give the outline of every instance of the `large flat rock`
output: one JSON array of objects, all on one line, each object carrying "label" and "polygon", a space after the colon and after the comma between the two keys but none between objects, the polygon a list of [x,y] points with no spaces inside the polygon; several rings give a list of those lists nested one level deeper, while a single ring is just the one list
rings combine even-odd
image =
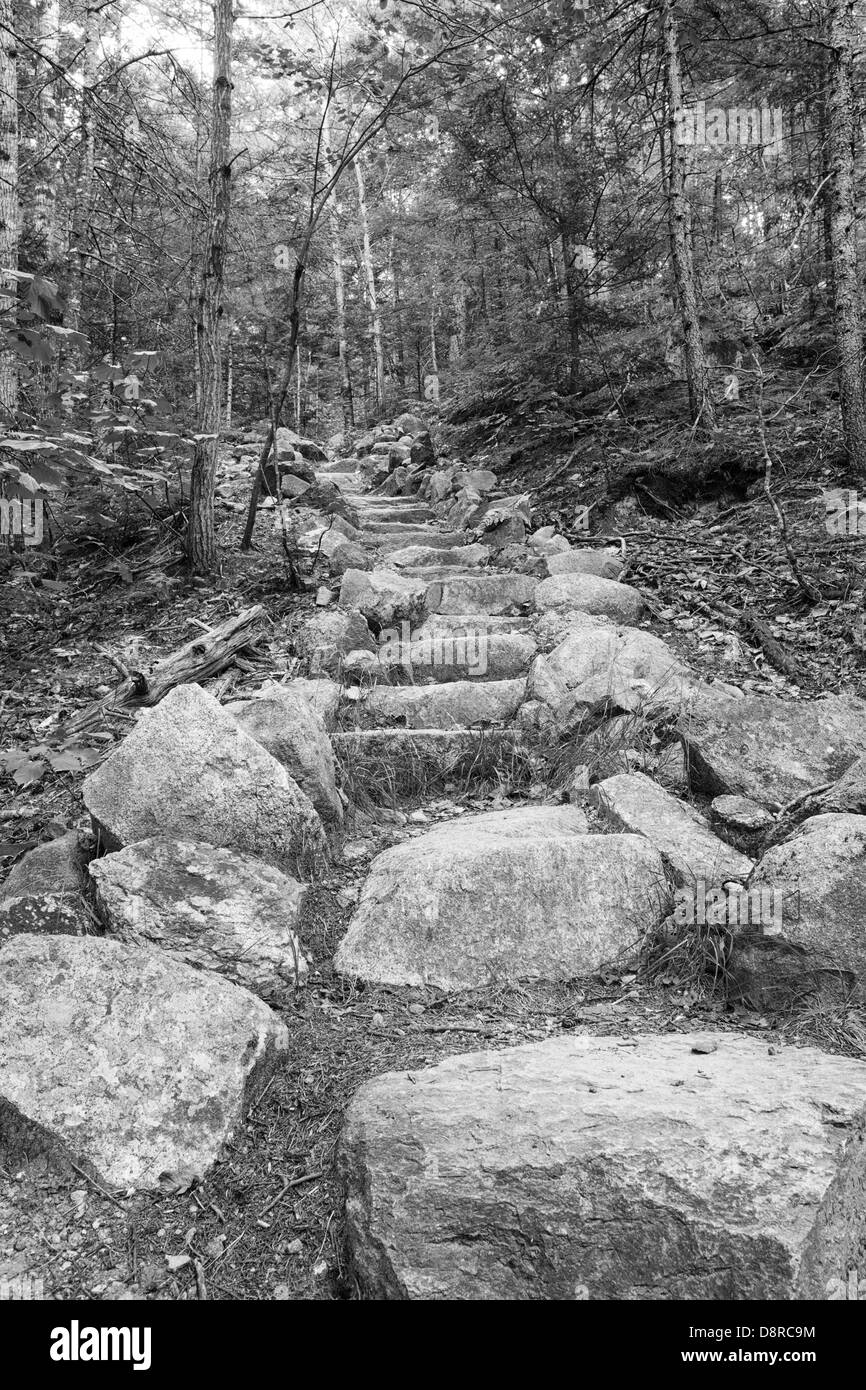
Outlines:
[{"label": "large flat rock", "polygon": [[836,780],[859,757],[866,743],[866,702],[854,696],[829,695],[815,701],[784,701],[769,695],[751,695],[739,700],[699,699],[680,720],[680,729],[686,741],[693,781],[714,794],[743,794],[765,805],[785,804],[807,791]]},{"label": "large flat rock", "polygon": [[283,765],[240,727],[234,717],[197,685],[177,686],[154,708],[143,712],[135,727],[109,758],[83,782],[83,799],[110,850],[158,835],[197,840],[250,853],[292,871],[316,858],[324,846],[323,824],[309,799]]},{"label": "large flat rock", "polygon": [[716,836],[696,809],[678,799],[641,772],[609,777],[592,788],[592,797],[608,821],[618,829],[644,835],[673,869],[677,883],[684,885],[698,884],[717,885],[729,880],[746,881],[754,867],[753,861]]},{"label": "large flat rock", "polygon": [[0,949],[0,1151],[11,1158],[43,1151],[82,1164],[105,1183],[156,1190],[164,1177],[203,1178],[245,1113],[245,1106],[289,1044],[286,1027],[260,999],[208,972],[196,970],[155,951],[98,938],[42,937],[20,935]]},{"label": "large flat rock", "polygon": [[408,728],[427,729],[435,728],[444,729],[503,725],[513,719],[523,699],[526,684],[524,679],[506,680],[459,680],[442,684],[410,686],[374,686],[364,693],[363,699],[356,705],[357,718],[362,725],[401,725]]},{"label": "large flat rock", "polygon": [[279,870],[249,856],[195,842],[154,837],[93,861],[90,867],[100,914],[109,931],[120,941],[162,949],[196,968],[211,970],[257,993],[266,993],[300,983],[308,970],[296,934],[306,889]]},{"label": "large flat rock", "polygon": [[494,1300],[787,1300],[840,1298],[866,1235],[866,1199],[863,1187],[866,1063],[807,1049],[769,1047],[759,1039],[727,1032],[711,1038],[682,1034],[629,1038],[567,1036],[517,1048],[452,1057],[431,1069],[382,1075],[360,1088],[348,1110],[338,1156],[346,1193],[347,1236],[352,1268],[364,1295],[371,1299]]},{"label": "large flat rock", "polygon": [[647,841],[638,836],[592,835],[562,828],[561,807],[534,811],[531,824],[509,811],[497,822],[495,812],[480,827],[467,818],[387,850],[374,860],[355,915],[334,959],[339,972],[384,983],[436,986],[450,991],[524,979],[565,979],[588,974],[632,948],[667,914],[662,858]]}]

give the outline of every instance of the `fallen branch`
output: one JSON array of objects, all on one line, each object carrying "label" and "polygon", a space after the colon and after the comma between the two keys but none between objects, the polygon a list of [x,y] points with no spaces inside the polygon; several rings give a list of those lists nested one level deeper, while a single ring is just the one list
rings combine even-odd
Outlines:
[{"label": "fallen branch", "polygon": [[149,672],[136,671],[128,673],[125,682],[113,692],[75,714],[61,730],[64,735],[80,733],[103,720],[108,713],[156,705],[170,690],[179,685],[209,679],[224,670],[250,641],[251,629],[264,615],[264,607],[257,605],[229,619],[218,627],[196,636],[182,647],[154,665]]}]

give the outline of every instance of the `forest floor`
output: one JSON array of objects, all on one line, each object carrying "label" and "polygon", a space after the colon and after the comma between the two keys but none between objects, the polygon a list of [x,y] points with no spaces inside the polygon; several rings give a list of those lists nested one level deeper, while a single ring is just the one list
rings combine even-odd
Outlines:
[{"label": "forest floor", "polygon": [[[87,1178],[64,1180],[37,1162],[0,1182],[0,1263],[43,1278],[46,1298],[147,1298],[323,1299],[355,1296],[342,1258],[341,1205],[333,1155],[345,1105],[362,1081],[386,1070],[421,1068],[449,1054],[540,1039],[570,1030],[621,1034],[734,1028],[816,1039],[829,1050],[866,1054],[866,1029],[852,1016],[772,1020],[727,1004],[721,994],[683,972],[645,978],[615,973],[565,985],[536,985],[446,996],[438,991],[352,986],[329,966],[372,858],[384,847],[440,817],[513,804],[493,786],[486,795],[454,789],[417,805],[427,821],[406,822],[407,808],[360,812],[349,826],[343,859],[309,896],[300,941],[311,968],[307,987],[270,1001],[290,1023],[291,1052],[221,1161],[201,1185],[171,1196],[126,1196],[103,1190]],[[809,447],[779,450],[772,488],[788,524],[790,545],[826,595],[810,604],[795,578],[757,469],[742,473],[743,430],[712,497],[669,479],[659,461],[671,454],[668,420],[599,420],[577,440],[573,426],[547,420],[542,406],[524,419],[444,429],[452,453],[495,468],[509,492],[531,488],[539,524],[556,521],[569,539],[579,543],[578,507],[594,503],[593,533],[626,543],[627,579],[651,599],[654,629],[705,675],[715,674],[748,690],[796,695],[838,689],[864,694],[863,586],[866,539],[829,537],[825,529],[820,487],[847,482],[831,461],[815,471],[816,422],[800,425]],[[245,499],[238,479],[223,490],[218,512],[224,571],[216,584],[190,583],[183,570],[178,533],[171,523],[89,492],[74,496],[58,521],[59,540],[50,559],[27,552],[0,556],[0,787],[0,871],[47,834],[90,824],[79,793],[89,756],[123,732],[132,716],[114,715],[95,739],[64,748],[54,736],[63,718],[116,686],[121,678],[105,652],[129,666],[144,666],[255,601],[268,615],[254,643],[211,690],[236,694],[293,672],[292,633],[314,602],[290,591],[282,541],[268,513],[259,513],[255,549],[243,555],[237,548]],[[620,486],[619,461],[636,454],[636,439],[647,462],[643,487]],[[742,619],[746,609],[760,619],[763,642]]]}]

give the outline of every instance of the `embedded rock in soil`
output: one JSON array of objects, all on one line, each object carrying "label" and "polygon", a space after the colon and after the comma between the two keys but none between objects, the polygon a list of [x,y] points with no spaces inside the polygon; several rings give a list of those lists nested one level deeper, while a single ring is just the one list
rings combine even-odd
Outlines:
[{"label": "embedded rock in soil", "polygon": [[597,616],[603,616],[624,624],[635,624],[639,619],[645,606],[642,595],[632,587],[590,574],[560,574],[541,581],[535,590],[535,607],[538,612],[578,610]]},{"label": "embedded rock in soil", "polygon": [[378,627],[386,627],[396,622],[420,620],[425,610],[427,587],[422,580],[408,578],[395,571],[380,568],[367,573],[350,569],[343,576],[339,600],[341,608],[357,610]]},{"label": "embedded rock in soil", "polygon": [[257,994],[283,989],[303,979],[308,971],[295,934],[307,889],[292,878],[250,856],[189,841],[152,838],[96,860],[90,866],[100,913],[111,935],[130,944],[160,948],[195,968],[213,971]]},{"label": "embedded rock in soil", "polygon": [[322,718],[299,693],[271,681],[251,699],[229,703],[225,707],[237,720],[241,728],[283,764],[325,821],[340,822],[343,816],[343,806],[336,787],[333,752]]},{"label": "embedded rock in soil", "polygon": [[515,826],[513,819],[496,824],[493,815],[480,830],[457,822],[387,850],[374,860],[355,915],[334,960],[339,972],[378,982],[457,990],[526,979],[567,979],[591,973],[636,945],[666,915],[667,894],[661,857],[641,836],[550,832],[562,808],[554,808],[547,825],[539,808],[535,826]]},{"label": "embedded rock in soil", "polygon": [[866,1236],[866,1200],[863,1187],[866,1063],[808,1048],[767,1047],[765,1040],[734,1033],[687,1035],[620,1037],[565,1036],[514,1048],[452,1056],[434,1067],[384,1074],[361,1086],[347,1110],[338,1160],[346,1194],[347,1239],[352,1272],[368,1299],[774,1301],[844,1298]]},{"label": "embedded rock in soil", "polygon": [[591,795],[602,814],[617,829],[641,834],[648,839],[672,868],[677,882],[684,885],[703,883],[709,885],[721,884],[728,880],[746,881],[754,866],[753,862],[713,834],[705,820],[694,807],[680,801],[641,772],[611,776],[593,787]]},{"label": "embedded rock in soil", "polygon": [[811,959],[830,969],[851,972],[861,994],[866,980],[866,816],[844,813],[827,813],[808,818],[787,841],[770,849],[757,864],[749,881],[749,888],[776,887],[782,892],[781,935],[788,943],[806,950]]},{"label": "embedded rock in soil", "polygon": [[17,936],[0,949],[0,1153],[8,1164],[44,1152],[64,1165],[70,1159],[108,1185],[152,1189],[203,1178],[245,1116],[249,1104],[288,1045],[287,1029],[269,1007],[245,989],[151,950],[98,938]]},{"label": "embedded rock in soil", "polygon": [[784,701],[773,695],[749,695],[741,699],[717,697],[710,686],[680,719],[679,727],[686,744],[693,784],[715,794],[741,794],[770,807],[785,804],[804,793],[839,778],[861,754],[866,741],[866,702],[854,696],[829,695],[814,701]]},{"label": "embedded rock in soil", "polygon": [[536,658],[529,675],[527,696],[546,705],[562,727],[567,728],[580,720],[587,711],[607,704],[627,712],[652,707],[663,711],[678,709],[682,702],[684,688],[692,685],[697,679],[686,669],[677,656],[662,640],[640,629],[602,624],[571,630],[551,653]]},{"label": "embedded rock in soil", "polygon": [[233,716],[198,685],[183,685],[171,690],[158,705],[143,712],[134,728],[107,760],[84,780],[83,798],[108,848],[115,849],[155,835],[204,840],[212,845],[246,851],[289,870],[308,864],[326,847],[322,824],[312,804],[283,765],[240,728]]}]

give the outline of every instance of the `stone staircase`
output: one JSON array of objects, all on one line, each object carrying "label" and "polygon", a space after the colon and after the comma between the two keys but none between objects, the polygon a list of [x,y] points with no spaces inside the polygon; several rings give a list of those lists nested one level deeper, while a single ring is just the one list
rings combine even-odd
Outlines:
[{"label": "stone staircase", "polygon": [[[684,901],[702,909],[709,892],[729,902],[799,874],[799,917],[778,914],[801,976],[825,949],[855,977],[866,967],[858,873],[866,856],[863,781],[850,773],[866,735],[864,704],[834,696],[803,707],[761,704],[689,670],[661,640],[640,626],[644,597],[619,581],[618,557],[543,538],[557,565],[546,577],[493,562],[491,545],[445,525],[422,499],[369,492],[354,461],[336,460],[317,469],[315,486],[336,483],[359,522],[356,557],[328,604],[310,614],[297,646],[309,657],[322,633],[342,633],[340,680],[307,674],[223,704],[198,686],[179,686],[148,711],[83,786],[103,853],[87,866],[75,835],[61,848],[33,850],[12,872],[0,910],[0,1149],[16,1158],[40,1145],[103,1185],[174,1192],[207,1174],[293,1045],[294,1012],[269,1006],[310,977],[301,949],[303,901],[341,852],[344,807],[335,770],[351,771],[374,803],[379,779],[400,793],[495,775],[502,808],[416,823],[372,861],[332,964],[347,989],[424,990],[435,1001],[478,989],[492,995],[571,983],[613,969],[627,972]],[[363,1297],[433,1299],[832,1299],[845,1297],[866,1242],[863,1176],[866,1062],[779,1043],[754,1030],[693,1031],[684,1016],[669,1033],[598,1036],[568,1029],[545,1041],[448,1057],[437,1065],[379,1075],[356,1091],[339,1146],[350,1270]],[[539,740],[575,741],[587,715],[656,712],[713,803],[707,812],[660,784],[661,759],[574,784],[571,796],[524,797]],[[789,801],[823,782],[839,787],[833,809],[760,858],[780,786]]]}]

